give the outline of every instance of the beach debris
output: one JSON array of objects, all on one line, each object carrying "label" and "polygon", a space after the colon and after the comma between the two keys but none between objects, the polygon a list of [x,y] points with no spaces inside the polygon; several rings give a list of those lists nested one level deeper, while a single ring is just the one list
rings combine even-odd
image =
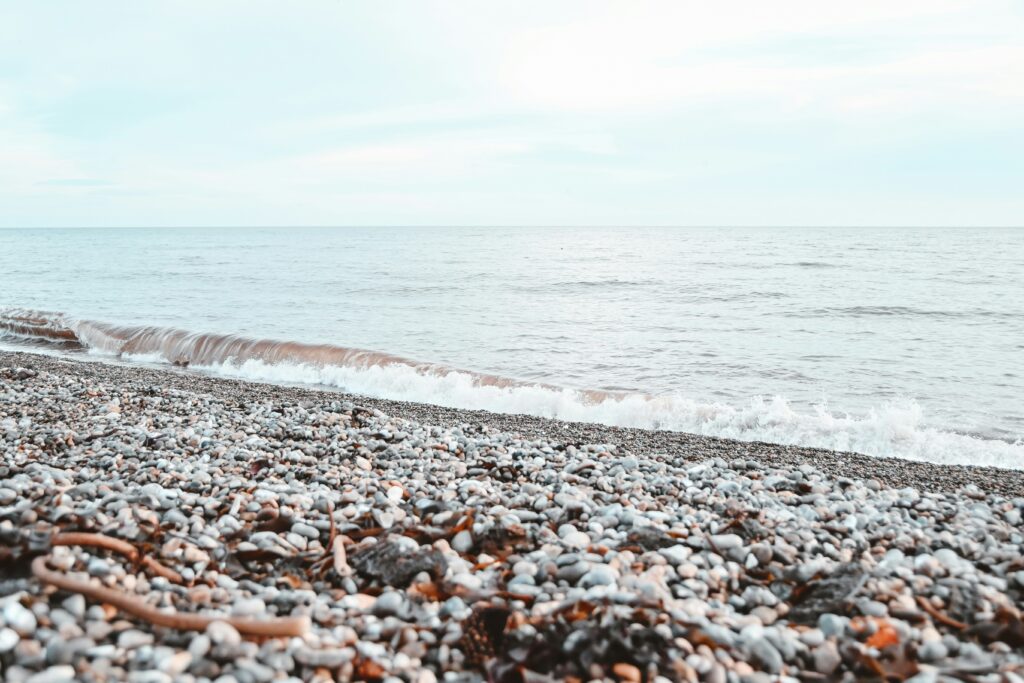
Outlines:
[{"label": "beach debris", "polygon": [[867,581],[868,576],[864,567],[858,563],[851,562],[841,565],[826,577],[797,586],[792,595],[791,600],[795,605],[789,612],[788,616],[791,621],[803,623],[816,621],[821,614],[838,613],[846,612],[853,599]]},{"label": "beach debris", "polygon": [[507,607],[484,605],[473,609],[469,617],[462,625],[463,635],[459,643],[469,666],[481,667],[498,655],[502,647],[505,635],[505,631],[511,612]]},{"label": "beach debris", "polygon": [[402,536],[388,535],[382,539],[354,547],[348,559],[348,564],[357,572],[364,577],[384,585],[400,588],[408,586],[413,578],[423,571],[436,580],[443,577],[447,564],[444,555],[436,549],[420,547],[415,541]]},{"label": "beach debris", "polygon": [[32,561],[32,575],[44,583],[52,585],[62,590],[79,594],[105,604],[111,605],[130,615],[137,617],[151,624],[186,631],[206,631],[213,623],[226,623],[243,635],[265,637],[282,637],[303,636],[310,631],[310,620],[306,617],[293,617],[270,619],[255,619],[224,616],[211,616],[161,610],[141,602],[136,597],[91,582],[69,577],[47,568],[47,558],[41,556]]}]

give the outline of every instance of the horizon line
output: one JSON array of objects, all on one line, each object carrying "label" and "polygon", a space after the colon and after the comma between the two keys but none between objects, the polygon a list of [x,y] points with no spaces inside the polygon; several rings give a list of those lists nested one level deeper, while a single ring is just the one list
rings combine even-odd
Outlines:
[{"label": "horizon line", "polygon": [[464,223],[454,224],[438,223],[431,224],[251,224],[124,225],[0,225],[0,230],[97,229],[126,230],[149,229],[342,229],[365,228],[413,228],[417,229],[438,228],[505,228],[520,228],[524,229],[539,228],[636,228],[699,229],[718,228],[724,229],[817,228],[833,229],[856,228],[937,229],[1023,229],[1024,224],[1003,224],[983,225],[951,224],[934,225],[922,224],[633,224],[481,224]]}]

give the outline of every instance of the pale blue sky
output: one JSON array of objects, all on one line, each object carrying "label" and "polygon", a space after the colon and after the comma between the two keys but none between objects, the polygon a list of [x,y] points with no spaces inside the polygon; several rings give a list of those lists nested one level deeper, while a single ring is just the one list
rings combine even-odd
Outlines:
[{"label": "pale blue sky", "polygon": [[941,0],[721,2],[352,2],[328,1],[20,2],[0,0],[0,226],[94,225],[615,224],[714,225],[1023,225],[1024,212],[1024,4],[1018,0]]}]

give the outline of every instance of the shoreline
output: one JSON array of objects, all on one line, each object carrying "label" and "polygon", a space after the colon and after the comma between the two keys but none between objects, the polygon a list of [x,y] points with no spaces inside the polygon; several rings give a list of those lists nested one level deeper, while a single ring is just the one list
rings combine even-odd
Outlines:
[{"label": "shoreline", "polygon": [[658,683],[704,680],[726,683],[905,679],[1000,682],[1024,676],[1024,533],[1024,500],[978,487],[979,471],[964,469],[974,482],[955,493],[851,477],[791,459],[822,452],[488,414],[398,403],[142,368],[5,352],[0,359],[0,674],[7,683],[128,680],[137,683],[325,683],[332,680],[537,682],[571,679]]},{"label": "shoreline", "polygon": [[317,403],[344,400],[394,416],[437,425],[454,426],[465,423],[489,426],[502,431],[519,433],[528,438],[554,438],[565,442],[614,444],[636,454],[669,454],[680,461],[696,463],[712,458],[747,458],[777,466],[795,466],[810,464],[832,476],[877,480],[884,485],[898,488],[915,487],[931,491],[953,492],[970,485],[978,486],[982,491],[1013,497],[1024,496],[1024,470],[967,465],[950,465],[810,447],[755,441],[745,441],[673,431],[611,426],[593,423],[574,422],[536,416],[454,408],[437,405],[376,398],[323,388],[281,385],[240,379],[217,377],[176,367],[156,368],[21,351],[0,350],[0,365],[16,365],[49,371],[64,364],[72,364],[78,373],[107,381],[152,382],[179,389],[207,393],[225,398],[252,400],[280,400]]}]

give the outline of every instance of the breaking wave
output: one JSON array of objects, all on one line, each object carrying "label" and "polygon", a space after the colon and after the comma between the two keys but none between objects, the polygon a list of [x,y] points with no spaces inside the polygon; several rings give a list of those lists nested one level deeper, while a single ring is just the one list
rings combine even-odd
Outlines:
[{"label": "breaking wave", "polygon": [[809,412],[796,409],[782,397],[754,398],[743,406],[699,401],[680,395],[656,396],[624,392],[582,390],[522,381],[411,360],[389,354],[337,346],[250,339],[231,335],[200,334],[162,327],[115,325],[26,310],[0,310],[0,336],[11,340],[51,343],[129,361],[166,363],[221,376],[276,383],[320,385],[373,397],[507,413],[521,413],[564,420],[686,432],[727,438],[823,448],[947,464],[969,464],[1024,469],[1024,443],[981,438],[927,426],[922,409],[914,402],[888,404],[862,416],[839,415],[819,406]]}]

